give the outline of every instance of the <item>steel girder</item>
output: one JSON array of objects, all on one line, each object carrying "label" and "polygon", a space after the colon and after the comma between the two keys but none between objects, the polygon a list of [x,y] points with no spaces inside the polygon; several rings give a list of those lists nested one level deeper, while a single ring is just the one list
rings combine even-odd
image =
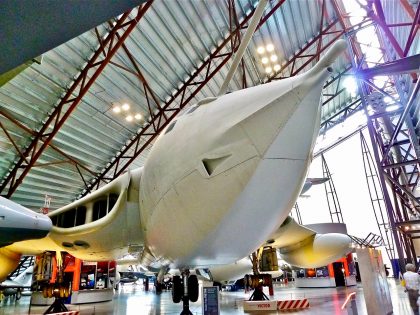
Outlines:
[{"label": "steel girder", "polygon": [[[115,156],[99,174],[94,178],[91,181],[79,197],[86,195],[90,190],[99,188],[101,181],[109,181],[121,175],[128,167],[152,142],[176,115],[181,111],[230,59],[239,46],[240,30],[244,29],[254,13],[253,9],[239,24],[235,23],[236,27],[228,34],[220,45],[214,49],[212,53],[206,58],[198,68],[194,70],[180,87],[170,97],[165,103],[160,106],[159,110],[150,112],[150,118],[147,123],[138,132]],[[265,16],[264,15],[257,27],[257,30],[277,11],[286,0],[279,0]],[[230,14],[233,11],[229,10]]]},{"label": "steel girder", "polygon": [[[368,121],[368,127],[378,171],[378,175],[381,186],[387,213],[387,217],[398,255],[400,266],[404,270],[404,256],[410,260],[416,256],[411,236],[405,234],[403,230],[398,228],[402,222],[406,222],[410,218],[410,214],[414,212],[420,213],[419,199],[414,194],[414,190],[419,182],[419,138],[413,127],[412,118],[409,114],[411,109],[412,100],[417,97],[418,89],[418,83],[412,90],[411,96],[407,98],[401,86],[401,82],[417,77],[416,73],[411,72],[411,76],[404,77],[401,73],[413,70],[407,67],[397,72],[401,58],[406,57],[413,42],[413,37],[418,28],[419,10],[414,14],[412,23],[402,23],[391,27],[406,27],[411,25],[411,30],[404,48],[401,47],[389,28],[380,1],[375,0],[368,5],[375,6],[369,8],[369,16],[377,26],[376,31],[385,55],[387,66],[378,66],[378,70],[361,69],[365,66],[363,58],[357,55],[358,50],[353,50],[358,41],[352,36],[348,36],[354,57],[354,66],[358,72],[376,75],[375,71],[383,71],[389,64],[394,65],[384,88],[379,88],[370,77],[364,77],[358,80],[359,91]],[[373,94],[391,97],[401,108],[388,112],[384,101],[375,107],[372,98]],[[394,95],[398,95],[397,99]]]},{"label": "steel girder", "polygon": [[[136,26],[145,13],[151,5],[153,0],[139,7],[136,15],[134,10],[124,13],[116,22],[109,32],[106,38],[100,40],[99,48],[94,52],[92,56],[55,107],[53,111],[49,116],[31,141],[24,150],[18,150],[20,156],[1,184],[0,189],[0,193],[4,194],[8,198],[12,195],[47,147],[51,142],[54,137],[89,89],[131,32]],[[107,52],[104,58],[100,60],[100,56],[106,51]],[[134,17],[130,18],[131,13]],[[120,36],[119,32],[123,33]]]},{"label": "steel girder", "polygon": [[[231,32],[209,57],[204,60],[202,64],[171,97],[166,103],[161,105],[161,109],[156,113],[150,111],[150,121],[121,149],[107,166],[89,184],[79,197],[86,195],[89,191],[99,188],[101,182],[110,181],[124,172],[127,168],[152,142],[165,127],[179,112],[221,68],[232,57],[233,51],[226,53],[220,53],[229,43],[234,50],[239,46],[240,40],[238,30],[243,29],[254,12],[249,13],[239,25],[232,14],[234,5],[228,1],[230,26]],[[295,75],[304,70],[307,65],[319,58],[324,51],[347,32],[363,27],[366,21],[354,26],[350,26],[346,28],[340,28],[339,19],[333,19],[330,24],[323,25],[328,18],[325,8],[325,4],[323,4],[321,27],[320,33],[311,40],[303,47],[273,76],[269,77],[266,81],[276,80]],[[361,102],[349,102],[344,110],[339,112],[343,118],[361,108]],[[257,29],[286,1],[281,0],[262,19]],[[326,83],[325,88],[337,80],[341,80],[342,76],[348,73],[351,68],[349,67]],[[344,89],[338,90],[338,87],[334,94],[329,95],[329,99],[325,101],[324,105],[342,93]],[[330,127],[340,119],[335,115],[327,122]],[[242,85],[247,86],[244,69]],[[180,105],[173,105],[176,101]],[[200,80],[200,75],[205,80]],[[310,52],[316,50],[315,54]],[[213,63],[213,70],[210,69]],[[290,72],[286,73],[291,68]]]}]

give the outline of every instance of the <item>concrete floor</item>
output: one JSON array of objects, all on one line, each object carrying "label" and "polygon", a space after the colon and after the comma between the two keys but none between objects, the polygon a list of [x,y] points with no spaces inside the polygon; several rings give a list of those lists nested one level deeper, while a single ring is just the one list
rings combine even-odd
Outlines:
[{"label": "concrete floor", "polygon": [[[156,296],[153,292],[144,292],[141,285],[126,285],[115,293],[113,301],[102,303],[97,303],[78,305],[68,305],[69,310],[78,310],[82,314],[138,314],[142,315],[169,314],[179,314],[182,309],[182,305],[172,303],[171,296],[171,292],[163,292],[160,296]],[[305,289],[296,288],[291,284],[287,286],[283,285],[276,285],[274,299],[290,299],[309,298],[310,308],[305,310],[284,312],[262,312],[265,314],[284,314],[288,313],[297,314],[329,315],[334,314],[347,314],[346,310],[341,310],[341,307],[348,293],[356,292],[356,301],[358,310],[358,314],[367,314],[363,293],[361,286],[345,288],[327,288]],[[0,315],[13,314],[42,314],[48,307],[30,306],[30,296],[23,296],[18,302],[12,299],[4,300],[0,306]],[[242,292],[222,292],[220,302],[221,314],[244,314],[242,304],[244,299],[247,299],[250,295]],[[397,285],[392,278],[389,282],[394,311],[394,314],[403,315],[407,315],[412,314],[406,294],[401,287]],[[202,314],[201,303],[192,303],[190,308],[193,314]]]}]

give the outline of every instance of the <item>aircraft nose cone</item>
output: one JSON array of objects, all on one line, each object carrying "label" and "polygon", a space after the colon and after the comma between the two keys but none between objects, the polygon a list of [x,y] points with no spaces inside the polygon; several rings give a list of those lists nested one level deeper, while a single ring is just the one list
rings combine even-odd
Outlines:
[{"label": "aircraft nose cone", "polygon": [[10,200],[4,198],[0,198],[0,247],[11,244],[11,243],[25,240],[42,238],[46,236],[52,228],[52,224],[51,220],[48,216],[34,212]]},{"label": "aircraft nose cone", "polygon": [[52,222],[50,218],[48,216],[44,215],[37,215],[37,221],[36,225],[40,232],[40,235],[44,235],[42,237],[46,236],[51,230],[52,228]]}]

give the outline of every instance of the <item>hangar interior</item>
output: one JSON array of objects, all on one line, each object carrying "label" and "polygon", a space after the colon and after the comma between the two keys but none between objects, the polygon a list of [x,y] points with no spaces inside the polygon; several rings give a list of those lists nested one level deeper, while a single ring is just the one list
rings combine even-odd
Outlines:
[{"label": "hangar interior", "polygon": [[[52,7],[39,14],[5,1],[6,18],[0,22],[0,38],[13,48],[2,52],[3,64],[0,77],[0,195],[37,212],[52,212],[102,187],[127,171],[143,166],[156,139],[180,115],[188,111],[200,100],[217,95],[232,64],[233,59],[258,3],[252,0],[198,1],[156,1],[124,1],[120,8],[98,4],[82,14],[83,8],[69,2],[66,10]],[[324,159],[324,153],[339,149],[341,143],[360,135],[365,173],[371,199],[370,211],[375,215],[380,247],[390,260],[395,275],[402,271],[407,261],[416,263],[420,252],[420,119],[419,84],[420,50],[420,7],[419,0],[270,0],[228,88],[228,93],[298,75],[312,68],[336,41],[343,38],[349,47],[334,65],[334,69],[324,85],[322,95],[321,125],[314,157]],[[35,16],[38,24],[25,29],[25,20]],[[343,223],[343,218],[337,215],[331,208],[331,222]],[[23,45],[29,52],[15,55],[16,45]],[[352,160],[342,160],[342,168],[351,167]],[[78,23],[80,19],[90,19],[93,25]],[[51,44],[41,40],[50,37],[56,40]],[[361,238],[358,245],[365,245],[370,240]],[[298,219],[300,211],[296,207],[292,212]],[[70,24],[81,26],[75,31]],[[41,45],[35,49],[31,41]],[[52,11],[57,13],[49,20]]]}]

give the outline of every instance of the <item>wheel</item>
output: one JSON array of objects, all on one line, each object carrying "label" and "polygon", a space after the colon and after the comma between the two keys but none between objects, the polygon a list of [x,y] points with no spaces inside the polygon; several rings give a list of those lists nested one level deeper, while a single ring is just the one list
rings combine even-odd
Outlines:
[{"label": "wheel", "polygon": [[22,296],[21,291],[19,288],[16,293],[15,298],[16,300],[20,300],[21,296]]},{"label": "wheel", "polygon": [[196,275],[190,275],[188,278],[188,292],[189,300],[192,302],[196,302],[198,299],[199,293],[199,289],[198,280]]},{"label": "wheel", "polygon": [[173,276],[172,298],[172,299],[174,303],[179,303],[181,300],[183,296],[183,285],[182,285],[180,276]]},{"label": "wheel", "polygon": [[52,298],[53,296],[53,286],[51,285],[49,285],[47,290],[47,294],[48,298]]},{"label": "wheel", "polygon": [[69,287],[64,287],[64,298],[68,298],[70,294],[70,290]]},{"label": "wheel", "polygon": [[44,298],[48,298],[48,287],[46,286],[45,287],[44,286],[42,290],[43,296]]}]

